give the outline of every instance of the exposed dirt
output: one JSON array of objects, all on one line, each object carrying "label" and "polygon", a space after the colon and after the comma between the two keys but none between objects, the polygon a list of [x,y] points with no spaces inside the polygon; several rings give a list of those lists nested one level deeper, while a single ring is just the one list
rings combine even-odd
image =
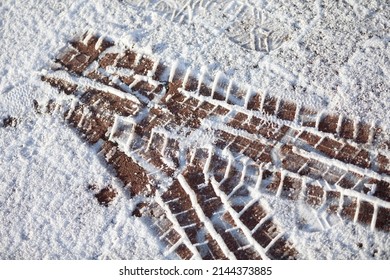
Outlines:
[{"label": "exposed dirt", "polygon": [[[388,153],[380,142],[380,129],[337,115],[318,113],[309,108],[300,107],[289,101],[258,93],[247,97],[237,84],[226,88],[229,83],[215,81],[216,87],[211,87],[212,81],[199,81],[193,76],[183,77],[186,71],[177,69],[167,83],[167,76],[171,71],[168,66],[156,65],[153,59],[129,50],[122,53],[103,52],[114,44],[93,36],[70,43],[72,47],[57,59],[62,66],[41,79],[65,94],[74,96],[76,102],[64,110],[64,118],[91,144],[101,142],[101,153],[133,196],[141,195],[152,198],[152,203],[141,203],[134,212],[134,216],[149,216],[153,221],[153,228],[166,244],[167,248],[182,258],[225,259],[234,257],[238,259],[299,259],[299,252],[295,249],[286,232],[259,201],[251,196],[253,191],[275,196],[291,203],[302,201],[315,210],[361,223],[374,230],[389,231],[390,173]],[[183,142],[192,132],[205,127],[205,120],[215,121],[211,128],[215,142],[212,148],[186,146]],[[108,90],[90,88],[57,78],[55,73],[63,69],[76,77],[83,77],[104,85]],[[117,195],[108,187],[95,196],[105,206]],[[104,74],[108,66],[118,70],[113,74]],[[231,159],[223,151],[231,153]],[[326,187],[333,186],[333,191]]]},{"label": "exposed dirt", "polygon": [[6,128],[9,127],[16,127],[18,123],[18,119],[10,116],[7,117],[2,120],[2,127]]},{"label": "exposed dirt", "polygon": [[100,204],[106,206],[108,206],[114,199],[117,195],[117,192],[111,187],[107,187],[103,189],[98,193],[95,196]]}]

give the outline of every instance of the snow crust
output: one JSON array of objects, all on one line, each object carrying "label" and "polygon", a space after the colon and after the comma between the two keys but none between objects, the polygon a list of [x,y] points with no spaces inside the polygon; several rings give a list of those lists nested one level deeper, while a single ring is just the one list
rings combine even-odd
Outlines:
[{"label": "snow crust", "polygon": [[[58,93],[40,81],[40,75],[53,65],[54,58],[69,41],[88,31],[106,36],[119,43],[118,48],[132,47],[150,55],[162,58],[169,63],[198,67],[214,75],[224,75],[252,88],[319,109],[340,113],[388,128],[390,121],[387,113],[390,108],[390,59],[389,40],[390,9],[386,1],[361,1],[357,0],[335,1],[306,1],[302,0],[282,1],[200,1],[204,7],[193,10],[187,6],[188,16],[175,17],[174,11],[180,11],[188,0],[167,1],[174,6],[162,9],[157,4],[162,1],[107,1],[67,0],[61,1],[8,0],[0,2],[0,119],[11,116],[19,120],[16,127],[0,128],[0,259],[155,259],[172,257],[163,254],[162,246],[149,230],[147,220],[130,217],[135,202],[128,199],[121,187],[92,148],[83,143],[63,122],[50,116],[36,114],[33,109],[33,100],[44,103]],[[371,232],[365,227],[347,222],[333,221],[330,228],[296,229],[290,236],[305,259],[390,259],[389,240],[384,233]],[[268,43],[265,51],[244,46],[242,38],[234,37],[234,32],[259,24],[256,10],[260,11],[262,28],[280,35]],[[90,183],[99,186],[111,185],[121,194],[111,207],[100,207],[87,187]],[[308,219],[315,219],[304,206],[290,209],[286,202],[264,197],[270,208],[285,209],[276,213],[279,222],[288,226],[296,212],[303,211]]]}]

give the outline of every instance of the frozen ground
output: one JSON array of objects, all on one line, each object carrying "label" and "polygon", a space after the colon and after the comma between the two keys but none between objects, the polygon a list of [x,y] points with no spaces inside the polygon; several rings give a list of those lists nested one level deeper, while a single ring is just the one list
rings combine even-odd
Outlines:
[{"label": "frozen ground", "polygon": [[[126,46],[131,46],[168,60],[197,67],[204,66],[211,72],[223,72],[230,78],[268,93],[317,108],[340,113],[380,125],[386,129],[389,125],[390,88],[389,37],[390,7],[382,1],[252,1],[68,1],[1,1],[0,9],[0,120],[10,116],[17,119],[15,127],[0,127],[0,223],[0,259],[94,259],[99,258],[154,259],[168,257],[156,238],[148,230],[147,221],[131,217],[133,204],[123,192],[110,208],[99,206],[87,186],[93,184],[101,188],[110,184],[121,193],[120,183],[115,180],[93,150],[86,145],[61,121],[48,116],[37,115],[33,109],[33,98],[43,102],[56,93],[40,81],[42,71],[49,68],[55,56],[68,41],[88,30],[104,35]],[[390,255],[388,234],[371,231],[365,227],[347,222],[337,224],[327,230],[312,232],[294,230],[290,235],[304,258],[319,259],[388,259]],[[287,225],[292,221],[285,218],[290,211],[287,204],[279,201],[270,201],[274,205],[281,204],[278,219]]]}]

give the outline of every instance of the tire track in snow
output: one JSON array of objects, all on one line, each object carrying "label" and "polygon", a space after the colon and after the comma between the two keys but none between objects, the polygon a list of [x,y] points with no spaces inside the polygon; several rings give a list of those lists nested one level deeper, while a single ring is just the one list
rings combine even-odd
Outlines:
[{"label": "tire track in snow", "polygon": [[137,216],[149,216],[153,221],[153,228],[167,247],[167,252],[177,254],[184,259],[288,259],[300,257],[289,237],[289,229],[282,228],[272,212],[279,210],[270,208],[261,198],[271,196],[289,203],[306,205],[316,216],[322,229],[330,227],[335,218],[365,225],[371,230],[390,231],[390,183],[389,152],[381,147],[380,139],[381,129],[373,125],[325,112],[318,112],[261,92],[228,79],[221,73],[214,78],[204,71],[182,68],[180,64],[166,65],[161,60],[130,49],[118,53],[113,42],[89,33],[70,43],[68,49],[57,57],[57,64],[41,79],[60,91],[59,98],[47,106],[35,104],[37,112],[60,112],[87,142],[98,147],[103,158],[111,165],[131,196],[144,198],[133,214]]}]

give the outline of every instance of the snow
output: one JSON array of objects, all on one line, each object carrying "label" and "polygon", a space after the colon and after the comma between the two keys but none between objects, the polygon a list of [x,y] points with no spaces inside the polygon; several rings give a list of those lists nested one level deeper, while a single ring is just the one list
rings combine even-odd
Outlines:
[{"label": "snow", "polygon": [[[33,120],[25,121],[16,129],[9,129],[2,131],[1,138],[2,142],[7,148],[3,150],[0,162],[2,168],[0,190],[1,226],[0,259],[138,259],[163,258],[159,243],[142,221],[130,216],[136,203],[127,199],[119,182],[116,181],[96,156],[93,150],[80,140],[76,134],[56,119],[47,116]],[[92,192],[86,188],[91,184],[99,186],[111,185],[122,194],[112,207],[102,207],[97,204]]]},{"label": "snow", "polygon": [[68,72],[64,71],[58,71],[53,75],[48,75],[48,77],[59,78],[63,79],[63,80],[68,82],[72,82],[82,88],[92,88],[97,90],[104,91],[117,96],[124,99],[127,99],[137,104],[140,104],[140,101],[133,95],[129,94],[125,94],[121,91],[109,86],[100,83],[95,81],[93,82],[86,78],[81,78],[71,77]]},{"label": "snow", "polygon": [[202,223],[203,223],[210,234],[216,241],[225,255],[231,260],[235,260],[236,258],[232,252],[230,252],[230,251],[224,242],[221,236],[218,234],[213,225],[204,213],[203,211],[197,202],[196,194],[187,183],[184,177],[180,174],[178,177],[178,180],[185,191],[189,196],[191,201],[194,206],[194,208]]},{"label": "snow", "polygon": [[[95,150],[84,143],[61,121],[50,116],[35,114],[33,107],[33,99],[43,104],[58,93],[40,81],[40,75],[53,65],[53,60],[67,42],[87,31],[104,35],[118,43],[120,47],[130,46],[154,57],[158,57],[178,68],[195,67],[192,71],[204,79],[207,73],[216,78],[212,87],[214,91],[220,78],[232,79],[249,88],[247,98],[255,89],[305,105],[378,124],[387,129],[390,125],[387,113],[390,108],[390,56],[389,35],[390,9],[386,1],[325,1],[283,0],[269,1],[189,1],[204,3],[191,11],[185,0],[169,1],[173,7],[157,5],[161,1],[108,1],[66,0],[62,1],[6,0],[0,2],[0,119],[11,116],[19,120],[16,127],[0,128],[0,259],[156,259],[173,257],[163,253],[163,246],[149,229],[147,220],[130,217],[136,202],[128,199],[121,186],[97,155]],[[385,259],[390,257],[390,242],[385,233],[369,231],[359,224],[335,221],[330,227],[304,231],[297,228],[290,236],[305,258],[318,259]],[[287,227],[300,210],[310,219],[315,219],[304,206],[291,212],[288,203],[270,197],[264,198],[271,209],[278,207],[277,220]],[[88,187],[91,183],[101,187],[111,185],[121,194],[110,207],[99,206]],[[256,34],[265,45],[245,45],[245,30],[257,25],[264,33]],[[356,240],[363,244],[363,248],[357,248]],[[110,88],[113,94],[123,94]]]},{"label": "snow", "polygon": [[[201,257],[199,253],[192,244],[191,242],[185,233],[184,229],[181,227],[176,218],[169,210],[169,208],[167,204],[162,200],[161,195],[159,190],[157,190],[155,199],[156,201],[160,206],[160,207],[164,209],[169,219],[173,224],[174,229],[182,236],[180,241],[181,241],[190,249],[193,254],[193,259],[201,259]],[[170,249],[169,247],[168,253],[170,253],[174,252],[180,244],[180,242],[175,243]]]},{"label": "snow", "polygon": [[[292,226],[294,228],[289,235],[297,250],[306,252],[305,259],[314,259],[318,260],[327,259],[350,260],[362,259],[366,260],[377,259],[389,259],[389,251],[390,241],[387,233],[381,232],[371,232],[365,228],[358,224],[353,224],[353,221],[348,222],[342,221],[338,218],[326,221],[330,225],[325,227],[321,226],[320,221],[310,210],[307,206],[302,205],[299,207],[292,207],[283,201],[271,197],[267,197],[266,201],[271,209],[282,209],[282,211],[275,212],[275,218],[279,221],[281,226],[288,227]],[[298,219],[301,219],[300,217],[304,217],[297,227],[291,225]],[[308,224],[316,224],[316,220],[318,226],[308,227]],[[288,219],[282,217],[291,217]]]},{"label": "snow", "polygon": [[[252,234],[249,230],[248,228],[243,227],[242,221],[240,220],[238,215],[228,207],[229,213],[233,218],[235,223],[243,228],[244,233],[248,239],[249,240],[251,240],[251,236]],[[211,180],[214,191],[218,194],[218,195],[221,199],[225,205],[229,205],[227,195],[224,193],[217,187],[218,185],[214,178]],[[261,255],[262,259],[263,259],[267,260],[268,258],[265,253],[265,251],[257,242],[253,242],[252,246],[253,245]]]}]

